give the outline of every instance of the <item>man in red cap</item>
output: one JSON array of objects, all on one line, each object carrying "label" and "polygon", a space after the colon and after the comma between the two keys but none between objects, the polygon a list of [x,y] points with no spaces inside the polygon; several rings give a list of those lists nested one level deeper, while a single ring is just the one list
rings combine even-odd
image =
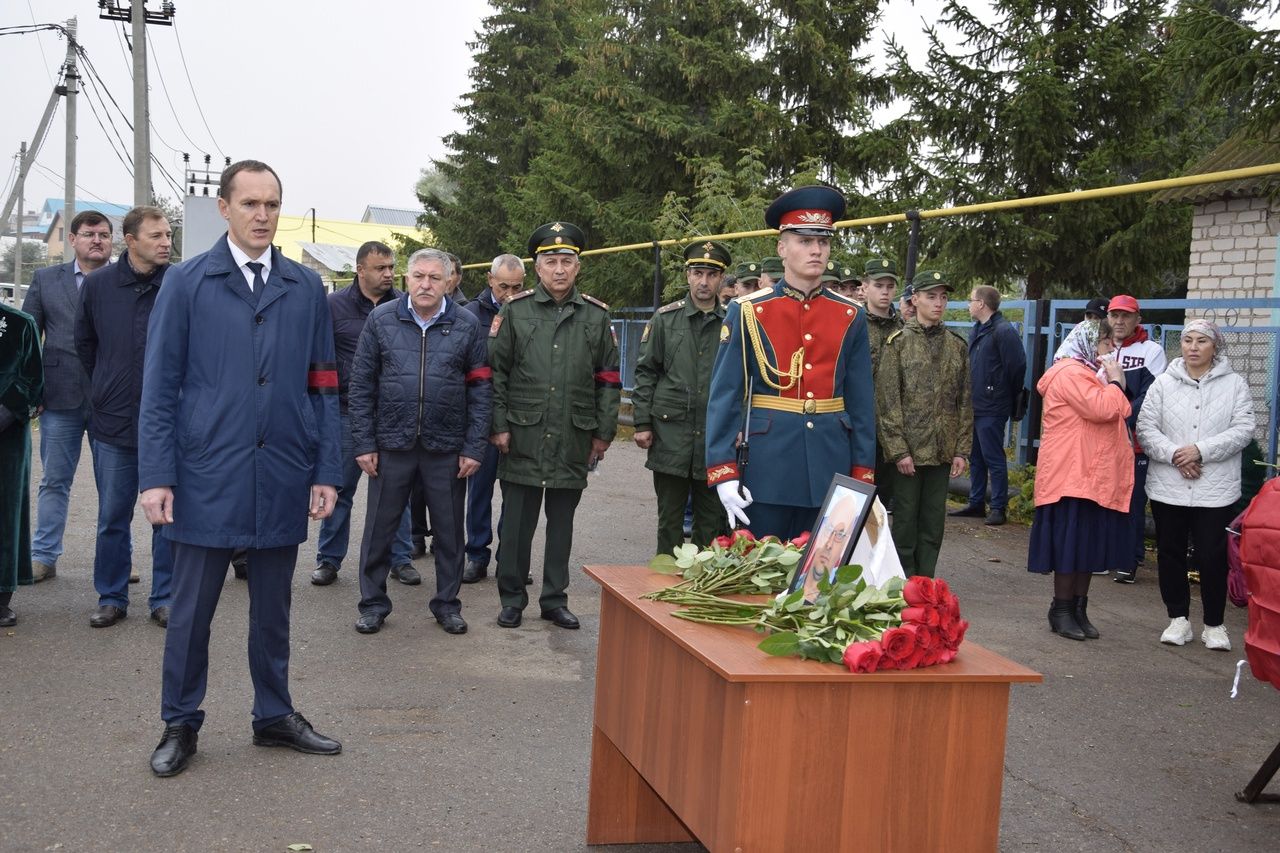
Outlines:
[{"label": "man in red cap", "polygon": [[[1132,413],[1127,421],[1131,436],[1135,435],[1136,421],[1148,388],[1156,376],[1163,372],[1167,363],[1165,352],[1158,342],[1150,339],[1143,325],[1138,301],[1133,296],[1121,294],[1112,298],[1107,307],[1107,318],[1112,328],[1115,347],[1115,357],[1125,373],[1125,392],[1131,401]],[[1137,569],[1143,563],[1145,554],[1145,511],[1146,501],[1145,482],[1149,459],[1135,440],[1135,472],[1130,511],[1134,540],[1133,564],[1116,567],[1115,582],[1131,584],[1135,582]]]}]

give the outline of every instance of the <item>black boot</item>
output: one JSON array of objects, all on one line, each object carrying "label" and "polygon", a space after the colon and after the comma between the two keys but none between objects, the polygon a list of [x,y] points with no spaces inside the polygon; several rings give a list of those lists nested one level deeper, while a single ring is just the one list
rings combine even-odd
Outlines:
[{"label": "black boot", "polygon": [[1088,619],[1087,612],[1088,596],[1075,596],[1074,601],[1074,614],[1077,622],[1080,628],[1087,639],[1098,639],[1100,635],[1097,630]]},{"label": "black boot", "polygon": [[1048,614],[1051,630],[1055,633],[1068,638],[1082,641],[1087,638],[1076,619],[1075,612],[1075,601],[1071,599],[1062,599],[1054,598]]}]

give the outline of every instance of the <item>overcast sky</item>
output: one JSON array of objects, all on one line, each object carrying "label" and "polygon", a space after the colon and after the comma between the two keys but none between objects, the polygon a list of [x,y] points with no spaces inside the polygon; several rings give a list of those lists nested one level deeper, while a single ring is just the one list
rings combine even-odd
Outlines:
[{"label": "overcast sky", "polygon": [[[470,42],[490,7],[479,0],[453,0],[447,3],[385,0],[176,0],[175,27],[148,25],[153,152],[178,181],[182,180],[181,151],[202,162],[203,156],[264,159],[279,171],[285,188],[284,208],[295,215],[315,206],[319,218],[358,219],[367,204],[418,208],[412,189],[421,168],[444,153],[441,137],[462,125],[454,108],[469,88]],[[32,138],[66,52],[66,43],[54,32],[0,37],[0,78],[8,83],[0,110],[0,185],[7,195],[20,142]],[[96,0],[0,0],[0,27],[78,19],[80,42],[120,107],[132,119],[131,70],[119,23],[100,20]],[[133,180],[110,146],[88,103],[91,99],[104,121],[103,109],[90,90],[78,98],[78,197],[131,204]],[[60,106],[27,185],[27,209],[37,209],[46,197],[62,197],[65,114]],[[919,0],[913,5],[895,2],[883,25],[911,48],[919,45],[923,19],[933,19],[941,0]],[[153,167],[153,183],[159,194],[176,198],[176,192]],[[114,115],[127,155],[132,157],[132,137],[118,114]]]}]

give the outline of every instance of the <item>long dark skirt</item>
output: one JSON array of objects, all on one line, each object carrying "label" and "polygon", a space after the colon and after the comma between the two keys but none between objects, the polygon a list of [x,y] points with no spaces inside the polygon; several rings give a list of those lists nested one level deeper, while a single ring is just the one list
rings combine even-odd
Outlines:
[{"label": "long dark skirt", "polygon": [[1066,497],[1054,503],[1036,508],[1030,535],[1028,570],[1037,574],[1089,572],[1127,568],[1132,564],[1132,532],[1127,513],[1104,508],[1092,501],[1080,498]]},{"label": "long dark skirt", "polygon": [[32,583],[30,543],[30,514],[29,485],[31,470],[31,447],[29,424],[19,423],[0,433],[0,593],[13,592],[18,585],[28,585]]}]

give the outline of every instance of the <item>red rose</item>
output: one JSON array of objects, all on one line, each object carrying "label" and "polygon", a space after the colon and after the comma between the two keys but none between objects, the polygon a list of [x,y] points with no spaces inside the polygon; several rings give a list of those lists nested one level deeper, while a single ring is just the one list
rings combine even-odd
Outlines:
[{"label": "red rose", "polygon": [[744,539],[750,541],[755,541],[756,537],[751,532],[751,531],[745,528],[740,528],[733,531],[732,535],[735,540],[740,539]]},{"label": "red rose", "polygon": [[956,655],[956,650],[951,648],[943,649],[938,661],[939,664],[946,664],[952,662]]},{"label": "red rose", "polygon": [[937,596],[937,601],[940,603],[945,602],[952,594],[948,583],[943,579],[934,579],[934,586]]},{"label": "red rose", "polygon": [[943,644],[937,643],[926,651],[924,658],[921,665],[926,667],[938,664],[947,649]]},{"label": "red rose", "polygon": [[810,531],[805,531],[789,541],[788,544],[797,548],[802,548],[806,546],[810,539]]},{"label": "red rose", "polygon": [[908,670],[918,668],[926,664],[924,662],[928,652],[924,648],[917,647],[907,659],[899,663],[900,670]]},{"label": "red rose", "polygon": [[915,606],[934,605],[938,602],[933,578],[916,575],[907,580],[903,590],[903,596],[908,605]]},{"label": "red rose", "polygon": [[936,628],[917,625],[916,639],[918,647],[925,650],[929,650],[943,644]]},{"label": "red rose", "polygon": [[884,632],[880,641],[884,654],[896,663],[906,660],[914,652],[916,645],[915,626],[909,624],[898,627],[891,628]]},{"label": "red rose", "polygon": [[732,538],[727,535],[722,535],[717,537],[713,540],[714,544],[725,549],[729,548],[732,544]]},{"label": "red rose", "polygon": [[883,652],[879,642],[871,641],[852,643],[847,647],[843,657],[844,664],[850,672],[859,673],[867,673],[874,672],[882,659]]},{"label": "red rose", "polygon": [[940,615],[937,608],[928,606],[906,607],[901,613],[901,617],[904,623],[910,623],[924,626],[935,627],[940,624]]}]

